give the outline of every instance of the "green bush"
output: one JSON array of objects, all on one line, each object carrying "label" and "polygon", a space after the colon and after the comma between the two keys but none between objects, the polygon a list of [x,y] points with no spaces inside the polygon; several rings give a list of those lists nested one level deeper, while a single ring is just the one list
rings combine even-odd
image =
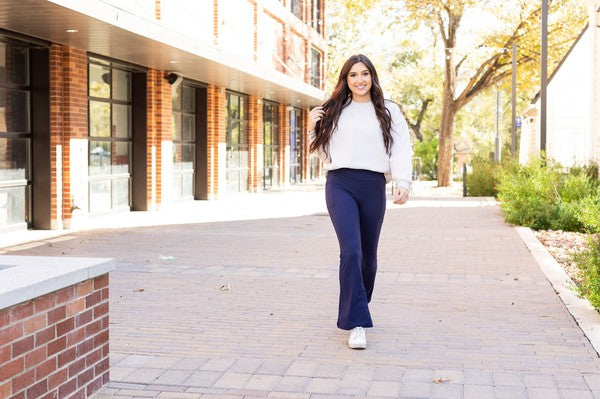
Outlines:
[{"label": "green bush", "polygon": [[574,260],[583,273],[583,279],[579,287],[580,293],[589,299],[592,305],[596,308],[600,308],[600,235],[591,235],[588,241],[588,250],[580,252],[574,255]]},{"label": "green bush", "polygon": [[565,202],[576,202],[588,196],[593,192],[595,187],[590,178],[585,174],[568,174],[562,181],[559,187],[560,198]]},{"label": "green bush", "polygon": [[578,219],[588,233],[600,233],[600,189],[596,189],[595,195],[591,195],[584,198],[578,202],[579,210]]},{"label": "green bush", "polygon": [[499,170],[498,177],[498,196],[506,221],[510,223],[529,227],[536,229],[547,229],[552,225],[552,221],[556,216],[557,211],[555,205],[559,197],[558,186],[560,175],[558,168],[544,165],[541,159],[535,159],[525,166],[514,164]]},{"label": "green bush", "polygon": [[561,177],[558,187],[558,198],[554,206],[554,214],[550,228],[557,230],[576,231],[583,232],[596,230],[592,225],[595,223],[594,215],[598,216],[599,211],[594,198],[596,197],[596,183],[585,173],[580,173],[571,169],[570,174]]},{"label": "green bush", "polygon": [[588,176],[591,180],[597,183],[599,179],[599,168],[598,164],[593,163],[585,166],[574,166],[569,169],[569,173],[573,175],[579,175],[584,174]]},{"label": "green bush", "polygon": [[496,187],[497,183],[497,171],[501,167],[490,160],[486,160],[481,158],[474,158],[471,162],[471,171],[466,177],[467,196],[474,197],[492,196],[497,197],[497,191]]},{"label": "green bush", "polygon": [[581,219],[581,206],[580,201],[566,202],[559,199],[553,206],[553,210],[549,228],[553,230],[558,230],[582,232],[585,232],[585,226]]}]

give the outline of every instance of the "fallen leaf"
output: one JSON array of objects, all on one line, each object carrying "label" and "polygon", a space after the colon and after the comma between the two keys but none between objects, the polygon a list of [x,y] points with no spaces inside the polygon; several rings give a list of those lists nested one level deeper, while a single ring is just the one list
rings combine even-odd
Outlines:
[{"label": "fallen leaf", "polygon": [[439,384],[443,383],[450,382],[450,379],[446,378],[437,378],[433,380],[434,383]]},{"label": "fallen leaf", "polygon": [[132,292],[142,292],[146,289],[142,288],[137,288],[139,289],[136,289]]},{"label": "fallen leaf", "polygon": [[224,285],[223,285],[218,289],[222,292],[229,291],[231,291],[231,286],[228,284]]}]

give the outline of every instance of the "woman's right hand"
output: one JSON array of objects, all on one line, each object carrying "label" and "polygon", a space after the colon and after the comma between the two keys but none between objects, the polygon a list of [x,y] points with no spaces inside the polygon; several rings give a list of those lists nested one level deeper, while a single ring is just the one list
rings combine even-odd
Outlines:
[{"label": "woman's right hand", "polygon": [[308,117],[308,131],[314,131],[316,127],[316,123],[321,120],[325,112],[322,106],[317,106],[310,111]]}]

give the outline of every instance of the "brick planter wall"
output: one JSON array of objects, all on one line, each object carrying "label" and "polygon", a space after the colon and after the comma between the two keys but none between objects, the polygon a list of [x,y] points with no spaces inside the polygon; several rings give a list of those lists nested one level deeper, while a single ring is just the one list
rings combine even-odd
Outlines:
[{"label": "brick planter wall", "polygon": [[109,381],[109,332],[108,273],[99,276],[19,304],[0,310],[0,398],[20,399],[49,398],[87,398]]}]

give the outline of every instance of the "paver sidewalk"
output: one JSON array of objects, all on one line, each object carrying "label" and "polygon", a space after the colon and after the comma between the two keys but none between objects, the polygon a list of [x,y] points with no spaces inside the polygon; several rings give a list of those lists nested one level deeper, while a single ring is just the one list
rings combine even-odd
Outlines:
[{"label": "paver sidewalk", "polygon": [[[14,254],[115,257],[118,267],[111,275],[111,356],[110,383],[95,399],[147,397],[170,398],[244,397],[301,398],[365,397],[438,398],[578,398],[600,398],[600,359],[539,268],[513,227],[504,224],[498,206],[491,201],[474,199],[415,199],[405,207],[388,206],[380,243],[379,268],[371,309],[375,327],[367,330],[368,348],[362,352],[346,348],[347,333],[335,328],[338,295],[337,242],[323,205],[307,216],[79,232],[47,244],[10,253]],[[282,207],[293,205],[288,196]],[[314,191],[315,199],[324,194]]]}]

